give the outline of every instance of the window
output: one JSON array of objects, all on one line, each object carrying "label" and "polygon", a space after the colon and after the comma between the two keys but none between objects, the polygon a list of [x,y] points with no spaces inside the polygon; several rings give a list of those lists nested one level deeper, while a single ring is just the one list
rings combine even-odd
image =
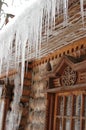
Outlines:
[{"label": "window", "polygon": [[86,130],[86,92],[75,91],[71,92],[59,93],[55,95],[55,110],[54,114],[55,112],[54,117],[54,130]]},{"label": "window", "polygon": [[57,65],[53,72],[49,74],[49,76],[47,79],[48,83],[48,87],[46,91],[47,93],[47,100],[48,98],[46,117],[46,124],[45,129],[48,130],[86,130],[86,60],[85,60],[81,62],[76,62],[79,60],[74,60],[76,59],[72,57],[71,56],[69,60],[68,57],[63,57]]}]

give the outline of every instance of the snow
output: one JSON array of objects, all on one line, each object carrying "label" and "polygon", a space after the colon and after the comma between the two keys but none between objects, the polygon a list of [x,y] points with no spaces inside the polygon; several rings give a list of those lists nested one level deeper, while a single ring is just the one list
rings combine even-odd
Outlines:
[{"label": "snow", "polygon": [[[26,59],[31,60],[32,57],[31,52],[34,51],[35,57],[40,57],[41,46],[42,32],[43,18],[45,18],[44,24],[45,28],[45,31],[48,38],[49,33],[49,29],[51,26],[51,32],[54,24],[55,26],[55,15],[57,9],[57,11],[58,17],[59,15],[60,10],[63,10],[64,18],[64,26],[66,26],[68,21],[68,0],[60,0],[62,1],[56,0],[29,0],[27,6],[25,7],[24,5],[23,10],[21,10],[17,15],[16,13],[16,17],[9,22],[0,32],[0,63],[1,61],[0,68],[0,73],[6,69],[7,73],[9,71],[9,67],[16,68],[19,64],[20,61],[22,66],[21,71],[21,85],[23,85],[24,63]],[[82,21],[84,21],[83,16],[84,18],[83,7],[83,0],[80,0],[81,9]],[[5,69],[2,69],[2,65],[3,67]],[[13,42],[14,40],[15,38],[15,42]]]},{"label": "snow", "polygon": [[[23,8],[23,11],[25,7],[26,8],[28,4],[28,1],[24,0],[20,2],[19,0],[16,1],[16,0],[14,2],[6,0],[4,1],[6,2],[8,6],[4,5],[3,6],[2,8],[6,14],[12,14],[16,16],[17,15],[22,11]],[[29,3],[30,5],[30,2]],[[13,4],[12,5],[12,3],[13,3]]]}]

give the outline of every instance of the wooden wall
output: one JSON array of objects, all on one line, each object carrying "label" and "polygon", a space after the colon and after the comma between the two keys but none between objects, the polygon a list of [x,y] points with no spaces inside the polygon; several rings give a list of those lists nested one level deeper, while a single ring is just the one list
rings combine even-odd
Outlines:
[{"label": "wooden wall", "polygon": [[49,61],[51,66],[50,73],[52,72],[57,64],[60,60],[63,55],[72,56],[76,58],[76,59],[79,58],[83,60],[83,56],[84,58],[86,55],[86,38],[84,38],[71,44],[66,46],[63,48],[59,49],[51,54],[50,54],[45,57],[44,57],[41,59],[33,62],[32,67],[33,65],[32,75],[32,79],[31,90],[29,102],[29,111],[28,109],[29,113],[28,115],[27,124],[25,130],[45,130],[46,126],[46,111],[48,111],[47,108],[47,96],[44,92],[46,89],[48,85],[48,84],[45,79],[41,76],[45,74],[47,70],[48,62]]}]

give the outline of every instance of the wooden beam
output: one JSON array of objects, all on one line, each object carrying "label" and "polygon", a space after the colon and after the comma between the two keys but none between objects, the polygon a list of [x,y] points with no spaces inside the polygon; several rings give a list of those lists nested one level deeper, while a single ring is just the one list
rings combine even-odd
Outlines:
[{"label": "wooden beam", "polygon": [[66,45],[65,46],[60,48],[61,49],[58,49],[52,53],[47,55],[44,57],[38,60],[35,60],[32,65],[34,67],[35,67],[44,63],[45,63],[50,60],[53,60],[59,57],[62,57],[64,54],[67,55],[75,56],[75,52],[76,54],[79,50],[80,51],[80,55],[82,55],[82,52],[85,53],[83,52],[86,48],[86,38],[81,38],[81,39],[74,42],[70,44]]},{"label": "wooden beam", "polygon": [[86,89],[86,83],[82,83],[84,84],[79,84],[71,86],[64,86],[56,88],[50,89],[45,90],[44,93],[52,93],[63,92],[67,91],[65,92],[72,90],[70,91],[77,90],[82,90]]},{"label": "wooden beam", "polygon": [[7,73],[9,74],[3,73],[0,75],[0,79],[2,79],[16,74],[18,71],[14,69],[15,70],[11,70]]}]

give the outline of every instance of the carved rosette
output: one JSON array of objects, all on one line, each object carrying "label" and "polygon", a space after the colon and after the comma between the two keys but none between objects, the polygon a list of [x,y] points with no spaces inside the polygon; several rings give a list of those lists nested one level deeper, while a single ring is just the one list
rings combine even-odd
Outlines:
[{"label": "carved rosette", "polygon": [[75,84],[76,83],[77,75],[76,71],[74,71],[71,67],[67,66],[64,70],[62,75],[61,78],[61,82],[62,86],[70,86]]}]

